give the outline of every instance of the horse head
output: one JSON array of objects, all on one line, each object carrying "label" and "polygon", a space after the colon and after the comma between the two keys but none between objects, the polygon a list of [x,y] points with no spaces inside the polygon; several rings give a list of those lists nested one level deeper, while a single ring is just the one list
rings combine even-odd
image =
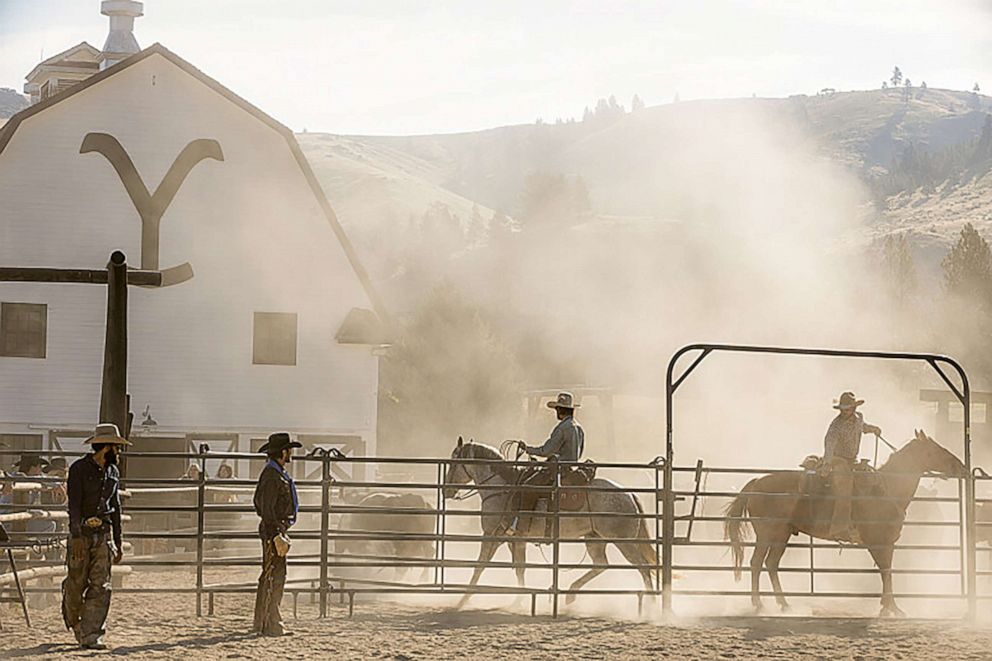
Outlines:
[{"label": "horse head", "polygon": [[451,454],[452,461],[448,464],[444,479],[443,495],[446,499],[454,497],[460,489],[460,485],[466,484],[474,480],[467,465],[459,459],[470,459],[474,457],[474,443],[471,438],[468,443],[464,443],[463,438],[459,436],[455,447]]},{"label": "horse head", "polygon": [[915,430],[915,437],[904,447],[911,450],[916,458],[920,469],[952,478],[967,478],[967,470],[963,463],[952,453],[932,439],[922,430]]}]

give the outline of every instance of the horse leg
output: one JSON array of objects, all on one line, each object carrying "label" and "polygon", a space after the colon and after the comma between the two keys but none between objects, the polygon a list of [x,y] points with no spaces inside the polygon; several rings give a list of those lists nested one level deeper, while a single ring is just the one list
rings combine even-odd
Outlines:
[{"label": "horse leg", "polygon": [[879,569],[882,583],[882,592],[880,616],[897,616],[901,617],[907,615],[896,604],[893,596],[892,577],[892,563],[893,549],[891,544],[880,546],[870,546],[869,551]]},{"label": "horse leg", "polygon": [[642,579],[646,591],[651,592],[655,591],[651,569],[645,564],[645,560],[650,557],[644,548],[645,542],[622,542],[615,545],[620,551],[631,565],[637,567]]},{"label": "horse leg", "polygon": [[756,535],[756,541],[750,562],[751,578],[751,598],[752,606],[756,612],[761,612],[763,609],[760,596],[760,575],[764,561],[769,549],[768,543],[763,540],[760,535]]},{"label": "horse leg", "polygon": [[779,563],[786,549],[787,537],[785,541],[777,542],[770,544],[768,553],[765,559],[765,566],[769,574],[775,595],[776,602],[782,611],[784,612],[789,610],[789,605],[784,596],[778,573]]},{"label": "horse leg", "polygon": [[[525,573],[526,553],[526,543],[522,542],[511,542],[509,545],[518,588],[525,588]],[[514,600],[514,607],[521,607],[525,602],[525,595],[519,593]]]},{"label": "horse leg", "polygon": [[[586,545],[588,553],[593,564],[603,566],[591,568],[569,586],[570,591],[578,590],[605,571],[605,565],[609,563],[606,551],[606,543],[587,538]],[[574,602],[576,597],[575,593],[566,594],[565,604],[568,605]]]},{"label": "horse leg", "polygon": [[[475,587],[479,580],[486,564],[490,561],[498,548],[503,543],[500,541],[487,541],[482,542],[478,559],[469,584],[470,588]],[[465,606],[471,596],[471,592],[466,592],[455,607],[460,609]]]}]

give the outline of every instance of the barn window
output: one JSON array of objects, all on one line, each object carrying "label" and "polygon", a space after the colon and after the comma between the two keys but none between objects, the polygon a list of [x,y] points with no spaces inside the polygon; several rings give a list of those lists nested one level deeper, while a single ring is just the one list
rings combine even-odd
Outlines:
[{"label": "barn window", "polygon": [[297,355],[297,314],[290,313],[254,312],[253,344],[253,364],[260,365],[296,365]]},{"label": "barn window", "polygon": [[0,356],[9,357],[38,358],[42,359],[46,357],[47,341],[47,304],[15,303],[4,303],[0,305]]}]

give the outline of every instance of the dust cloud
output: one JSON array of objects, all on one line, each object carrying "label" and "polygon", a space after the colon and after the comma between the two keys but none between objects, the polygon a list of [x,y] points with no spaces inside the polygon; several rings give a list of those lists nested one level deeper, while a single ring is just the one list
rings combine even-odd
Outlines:
[{"label": "dust cloud", "polygon": [[[573,147],[567,161],[580,170],[562,175],[596,183],[589,186],[590,210],[567,217],[522,211],[505,232],[491,224],[487,238],[433,267],[438,290],[419,277],[417,291],[405,292],[398,317],[413,329],[384,360],[382,446],[391,454],[447,454],[458,434],[496,444],[504,438],[539,437],[553,426],[553,417],[540,412],[528,418],[522,407],[523,391],[563,387],[608,389],[615,395],[612,422],[596,397],[587,397],[578,417],[587,427],[587,455],[600,460],[647,461],[664,451],[664,370],[675,349],[692,341],[891,350],[938,350],[931,322],[889,300],[879,257],[866,238],[871,216],[867,193],[857,175],[827,159],[806,131],[800,106],[729,101],[703,104],[683,103],[653,108]],[[869,400],[865,412],[896,443],[912,437],[914,427],[932,427],[932,411],[918,404],[918,388],[940,385],[927,368],[851,360],[712,355],[677,394],[677,448],[679,460],[789,467],[820,449],[834,397],[850,389]],[[416,361],[432,375],[413,388],[395,375]],[[654,120],[650,113],[666,115],[647,140],[635,123]],[[408,246],[408,263],[423,265],[428,260]],[[431,348],[411,357],[405,339]],[[477,339],[453,336],[459,324]],[[402,277],[385,286],[402,287]]]}]

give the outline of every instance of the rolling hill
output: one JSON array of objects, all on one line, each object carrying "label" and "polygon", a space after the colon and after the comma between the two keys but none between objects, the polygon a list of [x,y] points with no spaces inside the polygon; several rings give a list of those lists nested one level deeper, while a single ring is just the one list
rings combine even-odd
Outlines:
[{"label": "rolling hill", "polygon": [[298,136],[323,185],[346,225],[359,234],[416,215],[433,204],[443,204],[465,221],[476,204],[488,218],[491,208],[516,216],[523,212],[522,192],[528,173],[549,172],[581,177],[588,187],[594,215],[613,223],[618,219],[695,221],[706,218],[713,194],[756,184],[751,174],[765,172],[768,187],[793,185],[790,172],[811,162],[829,167],[831,176],[846,176],[851,192],[862,204],[858,213],[864,238],[909,230],[919,255],[932,267],[964,222],[971,222],[987,233],[992,232],[992,179],[985,173],[931,190],[902,190],[872,204],[871,188],[909,146],[928,154],[977,140],[992,104],[988,97],[968,92],[915,88],[907,99],[903,89],[856,91],[773,99],[760,98],[682,102],[650,107],[607,120],[509,126],[468,133],[412,136],[343,136],[307,133]]}]

